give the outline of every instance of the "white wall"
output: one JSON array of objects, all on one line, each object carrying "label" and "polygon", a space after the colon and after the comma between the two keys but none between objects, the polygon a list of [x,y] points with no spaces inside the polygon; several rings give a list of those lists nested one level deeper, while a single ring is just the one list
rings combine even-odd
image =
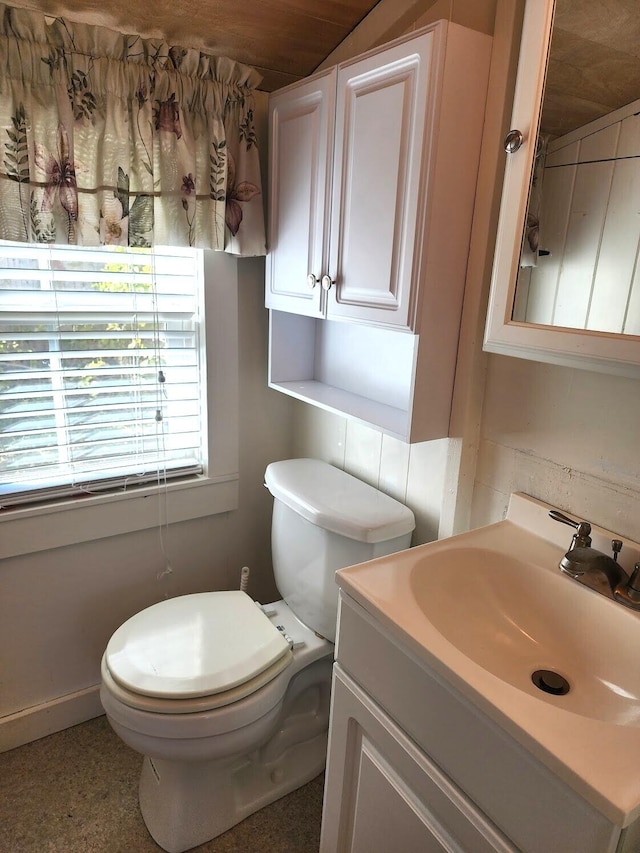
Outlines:
[{"label": "white wall", "polygon": [[511,491],[521,491],[636,541],[640,538],[640,452],[638,442],[640,419],[640,381],[495,355],[490,357],[472,512],[472,527],[492,522],[503,517]]},{"label": "white wall", "polygon": [[162,576],[165,565],[159,532],[154,529],[0,561],[0,750],[101,713],[95,687],[99,682],[99,662],[109,636],[130,615],[165,596],[238,586],[241,566],[248,564],[252,570],[250,591],[257,599],[272,600],[275,593],[271,571],[270,534],[271,499],[262,482],[267,462],[292,455],[291,401],[266,387],[267,317],[263,304],[264,262],[261,258],[238,261],[238,285],[240,361],[240,494],[238,511],[171,525],[164,534],[164,544],[173,572]]}]

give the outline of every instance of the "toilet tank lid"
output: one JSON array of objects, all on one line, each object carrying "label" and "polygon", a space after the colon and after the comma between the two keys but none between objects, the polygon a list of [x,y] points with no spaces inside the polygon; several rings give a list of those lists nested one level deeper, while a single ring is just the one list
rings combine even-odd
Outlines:
[{"label": "toilet tank lid", "polygon": [[355,540],[372,544],[390,540],[414,531],[415,523],[413,512],[402,503],[347,473],[325,462],[314,459],[289,459],[268,464],[265,474],[265,484],[274,497],[312,523],[322,528]]}]

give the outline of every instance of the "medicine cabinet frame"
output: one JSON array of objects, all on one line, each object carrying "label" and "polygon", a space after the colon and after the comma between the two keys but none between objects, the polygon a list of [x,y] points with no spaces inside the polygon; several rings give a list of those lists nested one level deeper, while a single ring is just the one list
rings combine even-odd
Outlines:
[{"label": "medicine cabinet frame", "polygon": [[640,377],[640,336],[541,325],[516,321],[512,317],[538,131],[541,113],[555,7],[555,0],[526,0],[511,123],[510,127],[522,133],[522,144],[512,153],[507,153],[484,343],[485,351],[544,362],[633,377]]}]

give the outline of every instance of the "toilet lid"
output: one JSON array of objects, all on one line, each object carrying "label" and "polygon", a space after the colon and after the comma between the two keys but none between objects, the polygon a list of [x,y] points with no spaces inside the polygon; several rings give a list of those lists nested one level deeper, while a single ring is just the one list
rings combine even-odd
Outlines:
[{"label": "toilet lid", "polygon": [[130,691],[149,696],[177,699],[204,696],[228,690],[253,678],[289,652],[289,646],[283,635],[247,594],[240,590],[186,595],[160,602],[136,614],[116,630],[108,644],[105,654],[106,662],[114,680]]},{"label": "toilet lid", "polygon": [[408,507],[386,494],[342,470],[317,459],[302,458],[277,461],[269,464],[265,472],[265,483],[271,494],[307,521],[324,529],[357,541],[372,544],[389,541],[412,532],[415,527],[415,516]]}]

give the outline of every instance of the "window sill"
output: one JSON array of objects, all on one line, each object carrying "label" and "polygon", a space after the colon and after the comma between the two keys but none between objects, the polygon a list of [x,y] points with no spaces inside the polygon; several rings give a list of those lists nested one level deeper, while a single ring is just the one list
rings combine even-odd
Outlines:
[{"label": "window sill", "polygon": [[230,511],[238,508],[238,474],[230,474],[213,478],[209,477],[169,482],[165,485],[144,486],[124,493],[88,496],[37,506],[8,509],[0,512],[0,558],[16,556],[156,527],[161,523],[173,523]]}]

